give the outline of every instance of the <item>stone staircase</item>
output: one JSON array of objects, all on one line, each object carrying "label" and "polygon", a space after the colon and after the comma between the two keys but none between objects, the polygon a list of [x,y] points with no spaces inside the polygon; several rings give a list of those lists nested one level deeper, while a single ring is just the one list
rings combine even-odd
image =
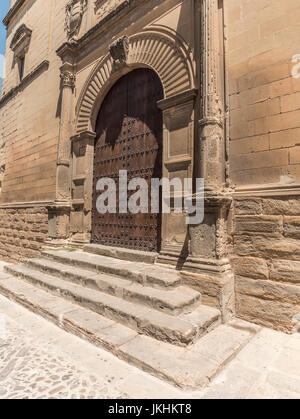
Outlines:
[{"label": "stone staircase", "polygon": [[247,324],[242,326],[235,324],[221,325],[221,315],[219,310],[201,304],[201,295],[196,291],[182,285],[179,272],[155,263],[155,255],[144,252],[137,252],[94,245],[89,245],[83,251],[53,250],[45,250],[39,259],[30,259],[19,265],[6,265],[5,272],[0,275],[0,292],[8,297],[54,322],[61,327],[112,352],[120,358],[158,377],[184,388],[196,389],[207,383],[234,354],[243,347],[256,332],[256,328]]}]

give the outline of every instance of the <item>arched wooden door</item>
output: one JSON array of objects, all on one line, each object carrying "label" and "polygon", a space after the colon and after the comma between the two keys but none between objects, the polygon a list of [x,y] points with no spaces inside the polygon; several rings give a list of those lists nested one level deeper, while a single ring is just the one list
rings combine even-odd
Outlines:
[{"label": "arched wooden door", "polygon": [[150,192],[151,178],[162,178],[162,112],[157,106],[157,101],[163,98],[163,89],[160,81],[155,72],[149,69],[137,69],[123,77],[114,85],[106,97],[102,105],[97,119],[94,161],[93,209],[92,228],[92,243],[155,252],[160,250],[161,236],[161,214],[151,214],[149,204],[149,213],[145,214],[120,214],[118,210],[116,214],[101,214],[97,211],[96,202],[100,193],[96,189],[96,185],[99,179],[105,177],[113,178],[116,182],[118,195],[119,170],[128,170],[128,182],[133,178],[139,177],[147,180],[149,188],[149,201],[151,196]]}]

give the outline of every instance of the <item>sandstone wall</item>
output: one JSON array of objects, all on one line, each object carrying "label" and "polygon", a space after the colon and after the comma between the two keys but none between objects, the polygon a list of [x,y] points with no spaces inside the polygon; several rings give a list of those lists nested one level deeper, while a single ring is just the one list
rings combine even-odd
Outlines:
[{"label": "sandstone wall", "polygon": [[[6,76],[3,82],[2,94],[0,100],[0,137],[2,141],[0,148],[0,259],[16,262],[28,257],[37,257],[48,233],[48,212],[44,205],[55,200],[56,186],[56,167],[60,112],[60,69],[61,61],[55,51],[66,39],[65,28],[65,1],[48,0],[44,1],[26,1],[16,15],[10,22],[7,29],[6,54]],[[16,32],[24,23],[32,32],[29,47],[25,57],[24,79],[34,73],[27,83],[20,83],[13,50],[9,47]],[[35,73],[40,64],[49,62],[39,72]]]},{"label": "sandstone wall", "polygon": [[48,233],[48,210],[44,207],[37,207],[33,208],[5,209],[0,209],[0,259],[11,262],[18,262],[26,258],[38,257],[40,253],[40,250],[43,245]]},{"label": "sandstone wall", "polygon": [[300,80],[292,77],[292,57],[300,53],[300,33],[299,29],[300,13],[300,4],[298,0],[224,0],[226,40],[226,58],[230,115],[230,173],[232,182],[236,185],[276,183],[284,181],[288,176],[293,181],[299,182],[300,178]]},{"label": "sandstone wall", "polygon": [[[55,1],[44,2],[42,7],[39,1],[26,2],[9,24],[7,30],[6,53],[6,76],[3,82],[2,96],[0,102],[0,128],[3,138],[3,150],[2,161],[5,165],[0,198],[0,203],[25,202],[51,200],[55,195],[57,146],[59,123],[59,60],[56,59],[54,37],[52,33],[52,28],[55,12]],[[24,78],[35,72],[42,63],[49,62],[49,66],[46,65],[27,82],[20,85],[18,66],[14,53],[10,47],[14,35],[21,25],[26,25],[32,32],[28,50],[25,56]],[[11,95],[12,89],[16,89]]]},{"label": "sandstone wall", "polygon": [[300,312],[300,198],[297,194],[297,184],[300,180],[300,78],[292,77],[295,64],[292,60],[295,55],[300,53],[300,3],[296,0],[224,0],[226,70],[227,76],[227,92],[229,107],[228,141],[229,145],[229,175],[232,186],[236,186],[237,194],[232,215],[232,238],[231,259],[235,276],[236,304],[237,314],[245,319],[284,331],[293,331],[293,317]]},{"label": "sandstone wall", "polygon": [[300,313],[300,216],[299,212],[300,202],[300,196],[271,198],[267,197],[247,198],[237,198],[234,205],[233,240],[232,245],[233,249],[232,264],[235,274],[236,304],[237,314],[244,319],[285,331],[292,331],[294,326],[293,317]]}]

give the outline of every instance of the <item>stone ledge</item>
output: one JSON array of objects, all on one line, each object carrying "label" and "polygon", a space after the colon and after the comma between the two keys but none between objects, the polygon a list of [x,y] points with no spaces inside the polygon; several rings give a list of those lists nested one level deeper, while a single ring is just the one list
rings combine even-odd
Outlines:
[{"label": "stone ledge", "polygon": [[18,12],[24,4],[27,1],[25,0],[17,0],[13,7],[12,7],[4,18],[2,22],[7,27],[12,19]]},{"label": "stone ledge", "polygon": [[247,197],[252,196],[250,197],[279,196],[288,196],[292,197],[293,196],[300,195],[300,183],[295,183],[293,184],[275,184],[253,185],[249,185],[237,187],[233,195],[234,198],[241,197]]},{"label": "stone ledge", "polygon": [[27,208],[42,207],[46,207],[51,205],[55,203],[51,201],[33,201],[31,202],[18,202],[14,203],[0,204],[0,209],[20,209]]},{"label": "stone ledge", "polygon": [[0,108],[8,101],[25,88],[37,77],[44,71],[48,70],[50,64],[48,60],[44,60],[30,73],[15,87],[11,89],[8,93],[4,94],[0,99]]}]

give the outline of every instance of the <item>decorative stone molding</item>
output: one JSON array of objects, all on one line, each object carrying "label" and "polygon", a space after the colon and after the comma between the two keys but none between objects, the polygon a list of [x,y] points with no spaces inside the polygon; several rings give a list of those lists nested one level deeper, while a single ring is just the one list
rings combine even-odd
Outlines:
[{"label": "decorative stone molding", "polygon": [[98,20],[101,20],[107,16],[113,11],[118,8],[121,4],[126,2],[126,0],[95,0],[95,13],[96,15]]},{"label": "decorative stone molding", "polygon": [[69,41],[76,40],[79,33],[82,21],[82,18],[86,10],[87,6],[87,0],[71,0],[67,3],[66,10],[66,16],[65,27],[67,35]]},{"label": "decorative stone molding", "polygon": [[198,93],[197,89],[193,88],[193,89],[188,90],[170,97],[166,99],[164,99],[158,102],[158,105],[160,109],[164,111],[165,110],[172,108],[175,106],[183,104],[190,101],[194,101]]},{"label": "decorative stone molding", "polygon": [[17,56],[26,52],[29,46],[30,41],[32,33],[32,29],[31,31],[25,24],[22,24],[15,33],[11,42],[10,47],[15,54]]},{"label": "decorative stone molding", "polygon": [[[165,98],[167,98],[194,88],[194,76],[192,67],[188,53],[185,49],[180,40],[159,32],[146,31],[130,37],[130,44],[127,61],[128,71],[141,66],[148,67],[154,70],[159,76],[163,85]],[[76,132],[90,130],[94,130],[97,114],[100,107],[101,103],[109,89],[116,80],[112,75],[115,71],[114,60],[110,53],[104,58],[103,58],[89,79],[79,100],[76,111],[77,117]]]},{"label": "decorative stone molding", "polygon": [[16,0],[13,6],[6,15],[3,20],[3,24],[7,27],[9,24],[11,20],[19,11],[22,7],[26,0]]},{"label": "decorative stone molding", "polygon": [[121,67],[126,65],[127,63],[129,52],[129,39],[127,35],[123,36],[123,37],[119,38],[110,45],[109,50],[114,62],[115,69],[121,68]]},{"label": "decorative stone molding", "polygon": [[44,207],[53,206],[55,202],[51,201],[29,201],[27,202],[18,202],[10,203],[0,204],[0,209],[12,209],[27,208]]},{"label": "decorative stone molding", "polygon": [[254,197],[262,197],[267,196],[265,197],[295,196],[300,195],[300,183],[293,183],[289,184],[273,184],[255,185],[251,185],[236,187],[233,193],[233,197],[247,197],[245,196]]}]

